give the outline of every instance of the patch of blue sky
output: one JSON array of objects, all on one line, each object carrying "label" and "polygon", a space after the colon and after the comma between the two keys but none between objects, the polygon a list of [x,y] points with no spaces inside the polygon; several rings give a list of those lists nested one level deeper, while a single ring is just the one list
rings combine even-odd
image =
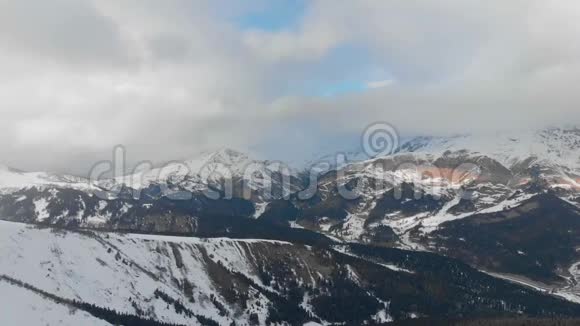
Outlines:
[{"label": "patch of blue sky", "polygon": [[318,78],[308,89],[308,95],[315,96],[329,97],[338,96],[343,94],[363,92],[369,88],[369,83],[381,80],[387,80],[392,79],[392,76],[384,67],[377,65],[373,57],[364,46],[352,45],[343,45],[334,49],[319,63],[317,68],[313,69],[318,76],[324,78]]},{"label": "patch of blue sky", "polygon": [[361,92],[367,90],[367,86],[365,82],[359,81],[345,81],[335,84],[330,84],[325,86],[321,88],[319,95],[325,97],[332,97],[343,94]]},{"label": "patch of blue sky", "polygon": [[239,17],[237,17],[236,22],[242,29],[256,29],[268,31],[275,31],[293,27],[300,19],[304,15],[308,2],[305,0],[277,0],[275,1],[267,1],[261,6]]}]

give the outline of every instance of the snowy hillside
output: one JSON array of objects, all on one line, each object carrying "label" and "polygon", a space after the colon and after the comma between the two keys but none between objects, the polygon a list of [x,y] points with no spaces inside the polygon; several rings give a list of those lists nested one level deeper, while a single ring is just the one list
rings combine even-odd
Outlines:
[{"label": "snowy hillside", "polygon": [[[122,236],[113,234],[92,236],[74,233],[33,229],[24,225],[2,222],[0,226],[1,239],[0,257],[2,257],[1,273],[63,298],[83,301],[102,307],[114,308],[118,312],[130,314],[141,314],[159,321],[181,324],[200,324],[183,312],[179,314],[167,300],[179,300],[194,314],[206,317],[228,326],[232,315],[236,315],[241,320],[247,320],[252,312],[257,312],[261,317],[266,315],[268,299],[256,293],[256,297],[249,298],[247,312],[235,311],[220,294],[220,290],[207,272],[207,263],[224,265],[214,265],[215,269],[231,268],[251,278],[255,267],[251,265],[250,247],[255,246],[259,248],[264,241],[237,241],[224,239],[206,240],[132,235]],[[271,243],[278,247],[290,246],[283,243]]]},{"label": "snowy hillside", "polygon": [[111,324],[101,319],[99,319],[84,311],[76,309],[67,305],[57,303],[47,298],[23,288],[5,281],[0,281],[0,290],[2,294],[0,297],[0,324],[5,325],[52,325],[75,326],[81,325],[94,326],[103,326]]},{"label": "snowy hillside", "polygon": [[[280,241],[188,238],[146,235],[64,231],[55,229],[41,229],[17,223],[0,222],[0,287],[3,291],[2,319],[13,325],[18,320],[32,324],[50,323],[104,325],[130,319],[177,325],[230,325],[234,320],[240,325],[330,323],[357,324],[414,318],[418,316],[479,316],[483,310],[510,315],[523,311],[531,316],[551,314],[567,316],[580,313],[580,306],[513,285],[478,272],[464,264],[431,254],[407,252],[393,249],[377,249],[342,246],[336,250],[292,244]],[[443,292],[445,300],[434,304]]]}]

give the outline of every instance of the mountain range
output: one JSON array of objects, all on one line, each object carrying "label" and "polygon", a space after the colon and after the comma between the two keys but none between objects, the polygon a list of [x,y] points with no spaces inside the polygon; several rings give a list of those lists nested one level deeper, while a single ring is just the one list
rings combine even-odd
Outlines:
[{"label": "mountain range", "polygon": [[[580,317],[580,128],[555,128],[536,131],[442,137],[416,137],[405,140],[389,155],[371,158],[362,151],[345,151],[347,161],[337,165],[334,153],[322,153],[302,164],[288,166],[282,162],[254,159],[244,153],[229,149],[201,153],[191,159],[101,180],[42,172],[25,172],[2,166],[0,171],[0,230],[3,234],[1,287],[42,303],[43,310],[74,309],[65,323],[114,324],[125,318],[143,324],[209,325],[320,324],[377,324],[415,319],[468,319],[494,317]],[[329,169],[310,168],[323,160]]]}]

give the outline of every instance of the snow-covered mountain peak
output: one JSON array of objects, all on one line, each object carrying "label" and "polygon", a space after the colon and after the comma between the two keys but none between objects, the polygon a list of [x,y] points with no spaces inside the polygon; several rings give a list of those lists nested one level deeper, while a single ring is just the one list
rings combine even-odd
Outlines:
[{"label": "snow-covered mountain peak", "polygon": [[193,158],[186,161],[186,163],[191,169],[193,173],[201,173],[201,170],[205,168],[211,168],[214,166],[218,166],[232,170],[231,172],[238,172],[243,170],[248,165],[257,161],[244,152],[239,151],[228,148],[223,148],[213,151],[205,151]]},{"label": "snow-covered mountain peak", "polygon": [[574,128],[570,129],[553,128],[536,131],[523,132],[513,131],[488,134],[461,135],[449,137],[416,137],[404,143],[400,149],[399,153],[419,153],[430,154],[437,157],[452,152],[463,152],[474,155],[484,155],[494,159],[509,168],[530,158],[537,158],[542,162],[565,167],[573,170],[580,168],[580,129]]},{"label": "snow-covered mountain peak", "polygon": [[248,154],[243,152],[228,148],[222,148],[217,150],[210,154],[210,159],[216,161],[224,163],[237,163],[241,161],[247,161],[249,158]]},{"label": "snow-covered mountain peak", "polygon": [[178,184],[184,188],[192,191],[205,190],[209,184],[215,185],[221,183],[225,179],[239,180],[243,179],[250,188],[256,190],[263,188],[269,188],[271,184],[278,184],[282,174],[294,176],[295,172],[284,169],[284,165],[277,165],[276,162],[255,159],[243,152],[227,148],[222,148],[214,151],[203,151],[187,160],[170,162],[161,167],[148,170],[121,177],[115,179],[115,183],[125,185],[135,189],[145,188],[152,184],[158,184],[169,183]]}]

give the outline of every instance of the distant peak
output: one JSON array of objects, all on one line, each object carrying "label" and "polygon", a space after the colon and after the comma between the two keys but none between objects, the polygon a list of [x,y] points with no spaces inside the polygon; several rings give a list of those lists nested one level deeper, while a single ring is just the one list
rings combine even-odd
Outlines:
[{"label": "distant peak", "polygon": [[227,162],[235,162],[248,160],[249,158],[247,154],[243,152],[229,148],[224,147],[213,151],[206,151],[202,156],[206,158],[207,160],[226,163]]},{"label": "distant peak", "polygon": [[221,148],[214,152],[214,155],[217,155],[225,157],[247,157],[247,154],[243,152],[234,149],[228,148]]}]

